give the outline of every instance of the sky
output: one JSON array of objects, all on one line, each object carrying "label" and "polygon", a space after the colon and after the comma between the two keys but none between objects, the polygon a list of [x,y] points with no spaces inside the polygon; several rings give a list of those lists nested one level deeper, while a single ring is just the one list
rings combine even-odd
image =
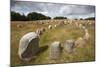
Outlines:
[{"label": "sky", "polygon": [[31,12],[36,12],[41,13],[47,16],[50,16],[52,18],[58,16],[63,16],[71,19],[75,18],[74,19],[78,18],[76,19],[80,18],[95,17],[95,6],[91,5],[82,5],[68,4],[64,3],[66,4],[62,3],[64,4],[60,3],[49,3],[41,2],[27,1],[13,1],[15,0],[11,1],[11,11],[19,12],[21,14],[25,13],[24,14],[26,15]]}]

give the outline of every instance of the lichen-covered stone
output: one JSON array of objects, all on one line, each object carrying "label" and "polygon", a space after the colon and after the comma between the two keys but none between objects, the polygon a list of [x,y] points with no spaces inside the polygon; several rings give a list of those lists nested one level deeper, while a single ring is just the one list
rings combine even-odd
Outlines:
[{"label": "lichen-covered stone", "polygon": [[50,46],[49,51],[49,55],[50,59],[55,59],[53,60],[58,59],[59,59],[61,51],[61,46],[59,41],[57,41],[53,42]]},{"label": "lichen-covered stone", "polygon": [[64,51],[70,53],[73,51],[74,44],[74,40],[66,40],[63,47],[64,47]]},{"label": "lichen-covered stone", "polygon": [[39,49],[39,35],[37,33],[33,32],[30,32],[26,34],[20,39],[19,45],[18,54],[20,58],[21,59],[27,61],[31,60],[32,57],[35,56]]}]

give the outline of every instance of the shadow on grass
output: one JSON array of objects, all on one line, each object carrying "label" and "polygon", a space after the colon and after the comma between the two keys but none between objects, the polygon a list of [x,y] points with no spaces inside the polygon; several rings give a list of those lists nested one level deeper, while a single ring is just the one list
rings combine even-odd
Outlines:
[{"label": "shadow on grass", "polygon": [[37,51],[36,55],[34,55],[32,59],[30,61],[26,61],[20,60],[20,64],[16,65],[12,64],[10,65],[11,67],[22,66],[33,65],[37,65],[34,63],[37,58],[45,51],[48,49],[48,46],[42,46],[44,47],[40,47],[38,53]]},{"label": "shadow on grass", "polygon": [[[41,54],[48,49],[48,46],[42,46],[44,47],[40,47],[39,50],[33,58],[33,59],[30,60],[29,63],[31,62],[34,62]],[[34,60],[34,61],[33,61],[33,60]]]},{"label": "shadow on grass", "polygon": [[48,48],[47,44],[46,46],[40,47],[38,52],[37,55],[39,55],[48,49]]}]

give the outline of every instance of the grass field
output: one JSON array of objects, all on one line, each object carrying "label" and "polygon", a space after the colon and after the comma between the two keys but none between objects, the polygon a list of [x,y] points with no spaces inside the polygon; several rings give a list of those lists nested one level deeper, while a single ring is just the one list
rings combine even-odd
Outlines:
[{"label": "grass field", "polygon": [[[41,24],[35,22],[41,22],[39,21],[11,21],[11,65],[29,65],[33,64],[31,65],[40,64],[45,64],[58,63],[62,63],[77,62],[90,61],[94,61],[95,59],[95,26],[91,24],[92,25],[85,25],[85,26],[88,30],[90,35],[90,39],[86,42],[86,46],[82,48],[78,47],[74,48],[74,52],[70,54],[63,52],[62,53],[59,59],[60,60],[53,61],[55,60],[50,60],[49,57],[48,51],[49,47],[44,51],[41,51],[40,54],[37,55],[36,58],[28,62],[24,62],[20,60],[18,54],[18,50],[19,42],[22,36],[27,33],[29,32],[33,32],[37,30],[36,29],[44,27],[42,28],[48,28],[48,24],[49,25],[55,26],[54,25],[58,23],[56,22],[54,22],[46,24],[47,23]],[[40,45],[39,45],[42,49],[42,47],[46,46],[50,46],[52,42],[56,41],[60,41],[61,42],[61,46],[63,46],[63,43],[67,40],[72,39],[76,40],[77,38],[82,36],[84,35],[83,30],[78,27],[74,26],[76,25],[70,24],[62,24],[64,25],[60,25],[56,27],[54,27],[51,29],[44,32],[43,33],[40,37],[40,43],[39,41]],[[81,21],[76,21],[79,22]],[[20,26],[21,25],[23,26]]]}]

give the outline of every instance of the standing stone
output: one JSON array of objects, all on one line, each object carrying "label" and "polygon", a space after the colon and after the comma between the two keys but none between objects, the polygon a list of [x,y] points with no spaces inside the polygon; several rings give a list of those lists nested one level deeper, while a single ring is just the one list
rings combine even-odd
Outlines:
[{"label": "standing stone", "polygon": [[78,27],[78,22],[75,22],[76,27]]},{"label": "standing stone", "polygon": [[56,41],[54,42],[50,45],[49,54],[50,59],[57,60],[55,59],[59,59],[61,51],[61,46],[59,41]]},{"label": "standing stone", "polygon": [[44,33],[42,32],[45,32],[45,28],[39,28],[41,29],[37,29],[36,32],[36,33],[40,35]]},{"label": "standing stone", "polygon": [[24,26],[22,24],[18,24],[17,27],[18,28],[22,28]]},{"label": "standing stone", "polygon": [[72,24],[73,22],[73,20],[70,20],[69,24]]},{"label": "standing stone", "polygon": [[40,21],[40,24],[43,24],[43,21]]},{"label": "standing stone", "polygon": [[37,29],[36,32],[39,36],[41,34],[41,30],[39,29]]},{"label": "standing stone", "polygon": [[75,47],[84,47],[86,43],[84,39],[81,37],[79,37],[75,42]]},{"label": "standing stone", "polygon": [[34,57],[39,50],[39,37],[37,33],[33,32],[28,32],[30,33],[25,34],[21,39],[19,43],[19,47],[18,54],[20,59],[26,61],[28,61],[32,59],[32,57]]},{"label": "standing stone", "polygon": [[45,28],[41,28],[40,30],[42,33],[45,32]]},{"label": "standing stone", "polygon": [[55,29],[57,26],[58,25],[54,25]]},{"label": "standing stone", "polygon": [[48,29],[51,29],[53,27],[50,25],[49,24]]},{"label": "standing stone", "polygon": [[65,26],[67,23],[66,19],[64,22]]},{"label": "standing stone", "polygon": [[63,47],[64,47],[64,51],[70,53],[73,51],[74,44],[74,40],[66,40]]},{"label": "standing stone", "polygon": [[87,33],[88,33],[88,29],[84,29],[84,32]]},{"label": "standing stone", "polygon": [[84,26],[82,26],[82,29],[85,30],[87,28]]},{"label": "standing stone", "polygon": [[93,22],[89,22],[89,25],[93,24],[91,23]]},{"label": "standing stone", "polygon": [[82,28],[82,24],[79,24],[79,28]]},{"label": "standing stone", "polygon": [[83,37],[83,39],[88,40],[90,37],[89,33],[87,31]]}]

